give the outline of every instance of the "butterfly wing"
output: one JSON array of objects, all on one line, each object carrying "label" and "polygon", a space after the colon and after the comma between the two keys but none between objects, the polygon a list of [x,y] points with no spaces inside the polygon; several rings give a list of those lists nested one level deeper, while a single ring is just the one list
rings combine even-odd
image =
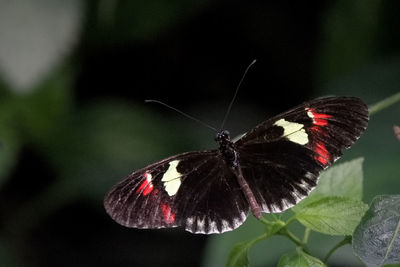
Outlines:
[{"label": "butterfly wing", "polygon": [[263,122],[250,131],[234,144],[240,156],[240,163],[243,174],[263,212],[280,212],[294,205],[309,194],[316,185],[320,172],[329,166],[342,155],[342,151],[352,145],[365,130],[368,122],[368,109],[364,103],[357,98],[349,97],[329,97],[305,103]]},{"label": "butterfly wing", "polygon": [[105,207],[110,216],[121,225],[138,228],[160,228],[182,226],[188,231],[194,233],[220,233],[234,229],[241,225],[247,217],[249,206],[245,199],[235,176],[223,161],[217,150],[212,151],[190,152],[171,157],[134,172],[111,189],[104,202]]},{"label": "butterfly wing", "polygon": [[[235,152],[239,158],[240,169],[257,203],[261,207],[263,212],[280,212],[294,205],[306,196],[316,185],[320,172],[341,156],[343,150],[353,144],[364,131],[368,122],[368,109],[360,99],[348,97],[332,97],[312,101],[298,106],[286,112],[265,121],[250,131],[234,144]],[[105,208],[112,218],[122,225],[139,228],[158,228],[184,226],[186,230],[195,233],[220,233],[234,229],[243,224],[249,210],[249,204],[240,186],[231,166],[225,162],[219,150],[191,152],[171,157],[134,172],[125,179],[113,187],[104,202]]]}]

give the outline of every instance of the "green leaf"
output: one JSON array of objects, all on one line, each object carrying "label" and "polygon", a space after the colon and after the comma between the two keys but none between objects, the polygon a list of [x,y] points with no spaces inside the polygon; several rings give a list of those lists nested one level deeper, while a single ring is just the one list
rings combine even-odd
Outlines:
[{"label": "green leaf", "polygon": [[313,190],[309,196],[294,207],[293,208],[294,211],[298,211],[308,203],[318,200],[322,197],[333,196],[339,196],[362,200],[362,193],[363,173],[362,169],[364,158],[356,158],[356,159],[339,164],[332,167],[322,173],[319,179],[318,186]]},{"label": "green leaf", "polygon": [[267,225],[265,233],[252,240],[236,244],[232,249],[229,255],[228,261],[226,265],[228,267],[236,267],[249,266],[248,252],[250,248],[260,241],[264,240],[272,236],[284,227],[285,223],[279,220],[275,221],[266,223]]},{"label": "green leaf", "polygon": [[332,167],[322,173],[317,187],[313,193],[322,195],[327,196],[341,196],[361,200],[362,198],[362,192],[363,174],[362,167],[364,158],[357,158],[350,161],[345,162]]},{"label": "green leaf", "polygon": [[355,252],[361,259],[366,264],[374,266],[380,266],[386,264],[400,263],[400,195],[382,195],[374,198],[369,209],[363,218],[360,224],[355,230],[353,238],[353,248]]},{"label": "green leaf", "polygon": [[305,226],[315,231],[332,235],[351,235],[359,223],[366,210],[368,209],[368,206],[361,201],[342,197],[324,197],[308,204],[296,212],[296,218]]},{"label": "green leaf", "polygon": [[250,242],[243,242],[235,245],[232,249],[229,256],[228,261],[226,265],[228,267],[240,267],[249,266],[248,251],[251,246]]},{"label": "green leaf", "polygon": [[280,259],[278,263],[278,267],[317,267],[326,266],[320,259],[313,257],[299,249],[296,250],[296,251],[289,253],[283,255]]},{"label": "green leaf", "polygon": [[267,228],[267,231],[263,234],[252,240],[236,244],[232,249],[229,255],[228,261],[226,265],[228,267],[236,267],[249,266],[248,252],[250,248],[260,241],[264,240],[273,235],[278,231],[285,225],[280,222],[279,220],[278,222],[274,222],[270,224]]}]

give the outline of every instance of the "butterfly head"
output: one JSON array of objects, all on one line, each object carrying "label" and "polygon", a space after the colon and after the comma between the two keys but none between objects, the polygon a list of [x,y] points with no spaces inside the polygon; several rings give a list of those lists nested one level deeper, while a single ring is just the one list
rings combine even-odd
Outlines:
[{"label": "butterfly head", "polygon": [[229,131],[225,130],[221,130],[223,131],[218,132],[215,137],[215,141],[220,144],[222,143],[226,143],[230,141],[230,135]]}]

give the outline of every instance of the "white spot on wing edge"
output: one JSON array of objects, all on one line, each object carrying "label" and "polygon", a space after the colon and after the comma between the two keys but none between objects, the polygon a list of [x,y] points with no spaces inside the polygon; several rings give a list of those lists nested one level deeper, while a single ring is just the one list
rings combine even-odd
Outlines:
[{"label": "white spot on wing edge", "polygon": [[307,113],[308,117],[314,120],[314,115],[309,109],[309,108],[304,109],[308,112]]},{"label": "white spot on wing edge", "polygon": [[240,217],[237,217],[233,219],[233,229],[235,229],[241,225],[242,225],[245,220],[246,220],[247,216],[248,215],[244,212],[240,212]]},{"label": "white spot on wing edge", "polygon": [[226,230],[230,230],[232,228],[229,223],[228,221],[223,219],[221,222],[222,227],[222,231]]},{"label": "white spot on wing edge", "polygon": [[231,231],[242,225],[247,217],[246,213],[242,212],[239,217],[232,218],[232,224],[227,220],[223,219],[219,222],[203,215],[202,217],[194,216],[189,217],[186,219],[185,230],[186,230],[192,233],[199,234],[218,234],[226,232]]},{"label": "white spot on wing edge", "polygon": [[291,122],[287,121],[284,119],[280,119],[273,124],[280,127],[284,129],[283,137],[285,137],[291,141],[298,144],[303,145],[307,144],[309,140],[308,141],[308,136],[304,129],[304,125],[299,123]]},{"label": "white spot on wing edge", "polygon": [[217,227],[217,223],[211,219],[209,218],[208,222],[209,230],[207,230],[211,233],[217,233],[219,232]]},{"label": "white spot on wing edge", "polygon": [[186,226],[188,227],[192,227],[194,219],[192,218],[194,217],[188,217],[186,220]]},{"label": "white spot on wing edge", "polygon": [[315,116],[313,112],[309,110],[311,109],[307,108],[305,109],[307,112],[307,116],[312,119],[314,125],[316,123]]},{"label": "white spot on wing edge", "polygon": [[268,213],[280,213],[285,211],[290,208],[291,208],[296,205],[301,201],[306,198],[309,194],[315,187],[308,186],[307,184],[303,183],[296,184],[307,192],[307,194],[305,195],[301,194],[297,189],[293,188],[293,190],[291,194],[293,198],[294,196],[296,204],[290,202],[286,197],[281,200],[281,203],[282,209],[278,204],[274,203],[268,206],[266,203],[262,203],[262,208],[263,212]]},{"label": "white spot on wing edge", "polygon": [[312,173],[307,171],[304,176],[309,179],[312,179],[316,176]]},{"label": "white spot on wing edge", "polygon": [[144,174],[148,183],[151,187],[153,187],[152,182],[151,184],[152,178],[152,174],[147,171],[144,173]]},{"label": "white spot on wing edge", "polygon": [[201,233],[206,233],[205,230],[205,219],[204,217],[202,218],[197,218],[197,231]]},{"label": "white spot on wing edge", "polygon": [[147,171],[146,170],[145,175],[146,177],[149,182],[152,180],[152,174]]},{"label": "white spot on wing edge", "polygon": [[164,187],[170,197],[176,194],[181,184],[181,179],[179,178],[183,175],[177,171],[177,165],[178,165],[180,161],[178,160],[174,160],[170,162],[169,163],[169,167],[165,173],[164,173],[162,178],[161,180],[163,183]]}]

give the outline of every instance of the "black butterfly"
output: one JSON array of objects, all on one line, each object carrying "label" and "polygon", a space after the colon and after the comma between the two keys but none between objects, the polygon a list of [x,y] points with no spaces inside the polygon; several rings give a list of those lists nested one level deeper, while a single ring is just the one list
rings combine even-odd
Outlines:
[{"label": "black butterfly", "polygon": [[266,120],[252,129],[237,141],[232,143],[228,131],[218,132],[215,139],[220,148],[215,150],[189,152],[167,158],[136,171],[113,187],[105,199],[104,204],[107,211],[114,220],[124,226],[140,228],[158,228],[184,226],[188,232],[209,234],[230,231],[240,226],[245,220],[250,209],[255,217],[261,218],[261,213],[274,213],[281,212],[291,207],[307,196],[317,183],[320,173],[341,156],[344,149],[350,147],[366,129],[369,117],[368,108],[360,99],[352,97],[330,97],[315,100],[300,105],[286,112]]}]

